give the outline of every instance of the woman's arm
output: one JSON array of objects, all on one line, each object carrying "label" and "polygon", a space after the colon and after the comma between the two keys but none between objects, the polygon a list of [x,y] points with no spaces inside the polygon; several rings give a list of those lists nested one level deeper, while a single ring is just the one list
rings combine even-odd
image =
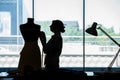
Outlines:
[{"label": "woman's arm", "polygon": [[44,32],[42,31],[40,31],[40,39],[43,47],[43,49],[46,44],[46,36]]}]

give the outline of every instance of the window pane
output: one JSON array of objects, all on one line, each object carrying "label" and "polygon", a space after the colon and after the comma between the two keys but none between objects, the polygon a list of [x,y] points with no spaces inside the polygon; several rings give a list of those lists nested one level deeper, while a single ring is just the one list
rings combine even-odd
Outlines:
[{"label": "window pane", "polygon": [[27,17],[31,17],[32,13],[31,14],[32,10],[32,6],[31,1],[33,0],[22,0],[24,1],[20,0],[0,0],[0,67],[17,67],[19,59],[20,54],[19,54],[23,46],[23,40],[20,34],[19,27],[19,25],[26,22],[27,21],[25,21]]},{"label": "window pane", "polygon": [[49,25],[50,25],[52,20],[59,19],[63,21],[66,27],[66,29],[65,27],[66,32],[62,34],[64,40],[62,53],[60,59],[60,66],[63,67],[79,67],[83,66],[82,55],[83,55],[82,52],[83,51],[82,48],[82,8],[83,10],[82,4],[82,0],[35,0],[35,6],[34,10],[35,8],[34,14],[36,22],[41,25],[41,30],[45,31],[45,32],[47,36],[47,40],[49,40],[49,39],[52,34],[49,29]]},{"label": "window pane", "polygon": [[[17,37],[16,39],[17,31],[17,24],[18,26],[17,18],[18,20],[17,15],[17,0],[0,0],[0,64],[1,62],[0,67],[3,67],[14,66],[16,65],[11,65],[11,62],[9,61],[12,61],[12,63],[17,63],[18,59],[17,59],[13,56],[11,56],[15,54],[13,53],[16,52],[17,48],[18,47],[15,47],[17,43]],[[7,59],[9,58],[10,55],[11,57],[11,59]]]},{"label": "window pane", "polygon": [[[118,0],[86,0],[86,28],[91,27],[91,26],[93,22],[97,22],[98,23],[97,28],[99,27],[101,28],[109,35],[118,42],[119,42],[120,29],[119,25],[120,27],[120,21],[119,23],[120,18],[119,13],[120,15],[120,10],[119,12],[120,6],[120,1]],[[119,48],[119,46],[112,40],[102,31],[100,30],[102,29],[97,29],[98,33],[98,36],[94,36],[87,33],[86,34],[86,66],[89,67],[108,67],[116,54]],[[120,66],[119,61],[119,55],[115,60],[114,65],[113,63],[113,67],[118,67]]]}]

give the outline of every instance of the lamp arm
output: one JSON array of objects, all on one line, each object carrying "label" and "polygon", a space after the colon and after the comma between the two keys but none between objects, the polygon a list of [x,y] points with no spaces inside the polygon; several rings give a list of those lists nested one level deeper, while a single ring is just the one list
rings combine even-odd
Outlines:
[{"label": "lamp arm", "polygon": [[[112,67],[120,51],[120,48],[119,49],[118,51],[111,62],[108,67],[108,71],[111,71],[111,67]],[[120,45],[117,41],[116,41],[108,34],[100,27],[97,28],[99,29],[106,35],[116,44],[120,47]]]},{"label": "lamp arm", "polygon": [[108,34],[100,27],[96,28],[99,29],[106,35],[116,44],[120,47],[120,44],[116,41]]},{"label": "lamp arm", "polygon": [[111,67],[112,67],[120,51],[120,47],[118,51],[111,62],[108,67],[108,71],[111,71]]}]

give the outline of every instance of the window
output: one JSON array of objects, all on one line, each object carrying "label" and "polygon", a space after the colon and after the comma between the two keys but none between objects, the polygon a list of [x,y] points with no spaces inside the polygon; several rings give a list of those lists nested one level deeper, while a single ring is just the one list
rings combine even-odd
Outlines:
[{"label": "window", "polygon": [[[120,33],[119,24],[120,26],[119,19],[120,19],[119,14],[120,14],[119,10],[120,6],[119,5],[120,1],[118,0],[66,0],[0,0],[0,63],[1,61],[0,67],[17,67],[19,59],[20,54],[19,54],[22,48],[24,43],[23,39],[19,30],[19,25],[23,23],[26,23],[28,17],[34,17],[36,23],[40,25],[41,25],[41,30],[45,32],[47,36],[47,40],[49,40],[52,34],[49,29],[49,25],[50,25],[52,20],[59,19],[63,21],[66,27],[66,29],[65,27],[66,32],[62,34],[64,42],[63,47],[62,53],[60,59],[60,67],[83,67],[84,65],[83,64],[85,63],[85,67],[108,67],[115,55],[119,49],[119,46],[118,46],[107,36],[101,30],[97,29],[98,33],[98,36],[93,36],[84,32],[84,28],[86,29],[91,26],[93,22],[97,22],[98,26],[96,27],[101,27],[106,32],[114,39],[119,43],[119,37]],[[119,67],[120,65],[119,60],[120,62],[119,56],[119,54],[113,65],[115,67]],[[84,44],[84,36],[85,38],[85,47]],[[84,55],[84,46],[85,48],[85,56]],[[84,63],[84,58],[85,58],[85,62]],[[83,33],[85,33],[85,37],[84,35]]]},{"label": "window", "polygon": [[83,57],[82,42],[82,15],[83,15],[82,11],[83,9],[82,0],[48,0],[50,1],[46,0],[34,0],[34,10],[35,8],[34,13],[34,17],[37,23],[41,25],[41,30],[45,31],[46,35],[48,36],[47,39],[48,41],[49,39],[52,34],[49,28],[50,25],[52,20],[59,19],[63,21],[66,27],[66,29],[65,27],[66,32],[62,34],[64,42],[63,44],[63,48],[62,53],[60,59],[60,66],[63,67],[81,67],[83,66],[83,62],[82,55]]},{"label": "window", "polygon": [[[120,18],[119,16],[120,10],[119,12],[120,7],[119,5],[120,1],[118,0],[96,0],[98,1],[94,0],[86,0],[86,22],[85,20],[86,24],[86,28],[90,27],[91,26],[93,22],[97,22],[98,24],[97,28],[98,27],[100,27],[108,34],[119,43],[120,27],[119,29],[120,24],[119,22]],[[98,36],[93,36],[86,33],[86,66],[91,67],[108,67],[116,54],[119,49],[119,46],[114,43],[114,41],[113,41],[105,34],[99,29],[97,29],[98,33]],[[113,67],[119,67],[119,56],[118,56],[115,61],[113,65]]]},{"label": "window", "polygon": [[[18,41],[19,37],[18,33],[19,35],[19,33],[18,29],[19,30],[18,26],[21,22],[21,18],[23,18],[18,16],[21,16],[21,8],[19,6],[20,6],[22,2],[17,0],[0,0],[0,64],[1,62],[0,67],[12,67],[17,66],[18,60],[18,52],[20,48],[19,47],[19,43]],[[19,2],[19,5],[18,4]]]}]

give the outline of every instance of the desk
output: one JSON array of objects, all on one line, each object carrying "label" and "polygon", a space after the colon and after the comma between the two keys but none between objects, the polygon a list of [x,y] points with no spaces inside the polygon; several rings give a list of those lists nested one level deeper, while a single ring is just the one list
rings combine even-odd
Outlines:
[{"label": "desk", "polygon": [[57,72],[52,73],[54,72],[49,72],[43,71],[41,72],[36,72],[28,76],[13,75],[7,75],[7,73],[6,72],[2,72],[0,75],[0,80],[7,80],[5,79],[14,80],[12,79],[19,80],[40,80],[38,79],[49,80],[47,79],[52,80],[110,80],[108,79],[112,80],[110,79],[115,80],[120,80],[120,73],[119,72],[115,73],[116,72],[112,73],[107,73],[100,75],[95,75],[94,72],[84,72],[88,75],[87,76],[82,72],[67,71],[66,73],[66,71],[60,72],[55,73]]},{"label": "desk", "polygon": [[90,75],[86,76],[88,77],[88,80],[120,80],[120,72],[90,72],[94,75]]},{"label": "desk", "polygon": [[0,73],[3,75],[0,75],[0,80],[10,79],[13,80],[41,80],[39,79],[48,80],[72,80],[70,79],[75,80],[82,79],[83,80],[83,79],[86,80],[86,79],[83,78],[86,78],[87,75],[85,75],[87,74],[82,71],[78,71],[68,70],[62,70],[52,71],[40,70],[42,71],[38,71],[31,73],[32,74],[22,76],[18,75],[9,75],[7,74],[9,73],[5,72]]}]

